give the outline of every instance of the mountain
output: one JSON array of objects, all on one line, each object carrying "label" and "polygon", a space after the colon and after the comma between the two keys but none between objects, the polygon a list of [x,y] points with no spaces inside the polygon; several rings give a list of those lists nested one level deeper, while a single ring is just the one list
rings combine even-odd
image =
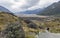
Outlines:
[{"label": "mountain", "polygon": [[2,6],[0,6],[0,11],[9,12],[11,13],[11,11],[10,11],[6,8]]},{"label": "mountain", "polygon": [[54,3],[43,10],[43,12],[38,13],[41,15],[60,15],[60,1],[55,3]]},{"label": "mountain", "polygon": [[44,9],[39,9],[41,8],[34,10],[29,10],[21,12],[16,13],[18,14],[22,14],[20,13],[25,14],[37,14],[43,10]]}]

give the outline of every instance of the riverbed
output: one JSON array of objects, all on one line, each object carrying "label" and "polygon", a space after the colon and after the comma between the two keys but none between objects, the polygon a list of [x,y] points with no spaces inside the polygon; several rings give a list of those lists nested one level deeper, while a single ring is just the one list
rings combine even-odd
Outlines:
[{"label": "riverbed", "polygon": [[37,34],[36,37],[37,38],[60,38],[60,33],[54,33],[48,32],[46,29],[45,32],[39,32],[38,36]]}]

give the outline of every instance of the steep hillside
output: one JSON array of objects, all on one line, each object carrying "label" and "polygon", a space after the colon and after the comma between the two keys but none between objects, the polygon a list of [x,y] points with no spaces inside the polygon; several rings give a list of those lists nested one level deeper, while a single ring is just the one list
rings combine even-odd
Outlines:
[{"label": "steep hillside", "polygon": [[58,2],[57,2],[51,5],[44,9],[42,13],[39,14],[44,15],[60,15],[60,1]]},{"label": "steep hillside", "polygon": [[[0,38],[24,38],[24,32],[20,23],[20,19],[16,16],[10,13],[2,12],[0,12]],[[12,37],[12,35],[13,35],[13,36]]]}]

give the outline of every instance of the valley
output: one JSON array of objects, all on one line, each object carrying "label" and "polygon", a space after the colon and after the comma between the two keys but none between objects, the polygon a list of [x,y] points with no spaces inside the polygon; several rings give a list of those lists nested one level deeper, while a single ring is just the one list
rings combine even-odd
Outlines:
[{"label": "valley", "polygon": [[52,1],[48,0],[0,0],[0,38],[60,38],[60,0],[50,0]]},{"label": "valley", "polygon": [[49,28],[49,32],[54,33],[60,33],[60,17],[50,16],[44,16],[33,14],[24,14],[26,15],[22,14],[20,15],[16,15],[23,20],[22,22],[23,28],[26,34],[29,34],[27,35],[26,36],[26,38],[28,38],[28,37],[31,38],[32,38],[41,31],[47,30],[47,28]]},{"label": "valley", "polygon": [[[24,38],[35,38],[36,35],[39,34],[39,32],[44,31],[44,30],[47,30],[47,28],[49,28],[49,32],[51,32],[51,33],[60,33],[60,17],[54,17],[54,16],[42,16],[42,15],[36,15],[36,14],[21,14],[21,15],[16,15],[11,13],[7,13],[7,12],[0,12],[0,30],[1,32],[0,33],[2,33],[2,34],[0,34],[0,37],[2,37],[2,35],[4,35],[3,37],[5,38],[5,32],[7,32],[8,35],[9,35],[8,37],[13,37],[11,35],[14,35],[15,36],[13,33],[15,33],[16,34],[16,37],[19,37],[17,36],[18,33],[21,33],[21,38],[23,36]],[[14,32],[17,31],[17,33]],[[19,30],[21,30],[21,32]],[[11,31],[10,33],[9,31]],[[15,30],[18,29],[18,30]],[[11,35],[8,34],[11,34]],[[7,35],[6,35],[7,38]],[[4,19],[4,18],[6,18]],[[13,30],[14,30],[14,31]],[[11,33],[12,33],[12,34]]]}]

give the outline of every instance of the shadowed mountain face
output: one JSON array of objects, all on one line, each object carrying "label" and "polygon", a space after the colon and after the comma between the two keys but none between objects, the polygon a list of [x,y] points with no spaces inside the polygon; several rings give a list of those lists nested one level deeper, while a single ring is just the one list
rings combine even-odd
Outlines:
[{"label": "shadowed mountain face", "polygon": [[60,1],[58,2],[57,2],[51,5],[46,8],[45,7],[45,11],[44,9],[43,12],[39,14],[44,15],[60,15]]},{"label": "shadowed mountain face", "polygon": [[9,12],[11,13],[11,11],[10,11],[4,7],[2,6],[0,6],[0,11]]}]

